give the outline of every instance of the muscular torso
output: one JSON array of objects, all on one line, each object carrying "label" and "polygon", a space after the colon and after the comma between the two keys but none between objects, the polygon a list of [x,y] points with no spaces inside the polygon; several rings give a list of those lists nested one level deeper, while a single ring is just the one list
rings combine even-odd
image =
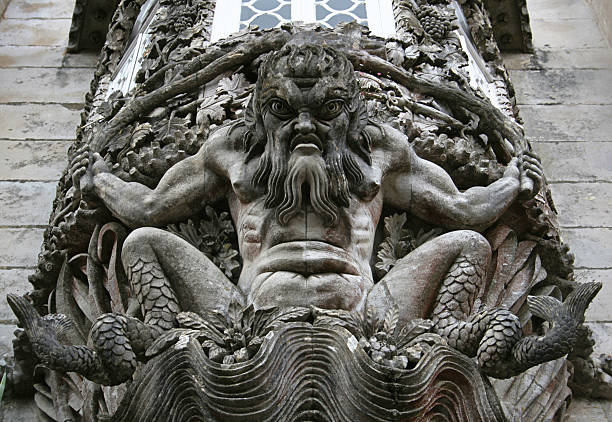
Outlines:
[{"label": "muscular torso", "polygon": [[[373,282],[370,264],[376,228],[381,214],[383,199],[381,190],[376,189],[376,194],[365,198],[351,195],[349,207],[340,208],[338,224],[331,226],[327,225],[306,200],[300,212],[285,225],[281,225],[276,218],[276,209],[264,207],[264,196],[262,192],[256,192],[251,183],[252,175],[256,168],[257,158],[245,165],[243,155],[239,165],[228,168],[226,175],[231,183],[232,189],[228,199],[234,223],[236,227],[243,266],[239,281],[239,287],[257,307],[284,305],[313,305],[327,308],[350,309],[360,309]],[[363,183],[380,186],[380,172],[367,172]]]}]

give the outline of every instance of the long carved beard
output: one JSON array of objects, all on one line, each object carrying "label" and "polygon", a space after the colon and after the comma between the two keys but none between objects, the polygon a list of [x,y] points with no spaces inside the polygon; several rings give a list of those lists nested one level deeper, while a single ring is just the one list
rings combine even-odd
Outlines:
[{"label": "long carved beard", "polygon": [[340,207],[348,207],[350,199],[350,187],[360,183],[363,179],[363,174],[351,152],[346,148],[338,148],[330,143],[324,155],[290,155],[288,143],[268,142],[260,159],[258,167],[253,177],[253,185],[258,186],[267,185],[265,204],[267,208],[277,207],[276,214],[280,224],[285,225],[296,215],[301,211],[304,204],[304,193],[308,192],[308,200],[314,211],[322,217],[327,224],[333,226],[338,223]]}]

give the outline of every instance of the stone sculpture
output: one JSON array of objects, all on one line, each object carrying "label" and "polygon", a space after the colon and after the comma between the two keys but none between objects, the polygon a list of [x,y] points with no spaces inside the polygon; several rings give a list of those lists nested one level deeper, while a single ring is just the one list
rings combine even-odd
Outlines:
[{"label": "stone sculpture", "polygon": [[[41,317],[29,300],[9,294],[8,300],[22,324],[35,357],[67,385],[61,374],[75,372],[93,382],[81,381],[82,418],[88,420],[139,421],[151,420],[338,421],[409,420],[504,421],[507,417],[487,377],[507,378],[570,353],[582,326],[585,310],[601,284],[569,284],[566,293],[528,295],[547,278],[533,239],[540,235],[542,257],[550,240],[537,230],[553,227],[547,222],[525,229],[525,221],[547,207],[541,165],[513,121],[473,91],[463,78],[446,83],[414,75],[406,70],[420,62],[424,74],[436,74],[424,65],[446,66],[450,75],[458,75],[463,56],[371,38],[355,25],[332,31],[294,25],[266,32],[248,31],[179,65],[169,60],[146,63],[142,92],[123,106],[107,99],[103,118],[74,151],[66,180],[68,204],[55,217],[67,251],[82,250],[84,242],[73,233],[85,230],[88,252],[64,261],[55,289],[55,313]],[[422,14],[427,42],[450,46],[450,21],[444,17],[444,32],[433,24],[446,15],[443,6],[428,6]],[[206,83],[217,83],[215,95],[200,95]],[[77,266],[86,267],[86,288],[76,275]],[[191,219],[206,212],[198,227]]]}]

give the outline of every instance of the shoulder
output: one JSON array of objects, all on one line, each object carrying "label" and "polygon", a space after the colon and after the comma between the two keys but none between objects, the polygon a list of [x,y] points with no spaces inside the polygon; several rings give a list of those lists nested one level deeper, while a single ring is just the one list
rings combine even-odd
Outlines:
[{"label": "shoulder", "polygon": [[370,143],[372,147],[372,151],[373,155],[381,157],[386,164],[387,169],[391,169],[398,165],[405,166],[411,162],[414,154],[413,149],[406,134],[388,124],[382,124],[370,122],[364,130],[364,136],[370,137]]},{"label": "shoulder", "polygon": [[246,130],[243,125],[239,122],[221,126],[208,135],[196,155],[196,160],[205,167],[212,170],[217,173],[224,174],[228,164],[243,160],[244,154],[242,143]]}]

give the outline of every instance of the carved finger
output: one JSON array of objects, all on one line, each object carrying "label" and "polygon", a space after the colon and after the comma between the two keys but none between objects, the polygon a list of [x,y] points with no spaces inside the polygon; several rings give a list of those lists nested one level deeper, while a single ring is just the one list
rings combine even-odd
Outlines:
[{"label": "carved finger", "polygon": [[539,166],[529,163],[524,167],[525,171],[529,170],[535,173],[537,173],[541,178],[543,175],[543,169]]},{"label": "carved finger", "polygon": [[526,174],[532,181],[533,185],[533,189],[531,193],[531,196],[535,196],[540,190],[542,185],[542,177],[537,173],[531,170],[526,170]]},{"label": "carved finger", "polygon": [[541,163],[537,158],[529,157],[524,157],[523,160],[523,162],[535,167],[541,168]]}]

